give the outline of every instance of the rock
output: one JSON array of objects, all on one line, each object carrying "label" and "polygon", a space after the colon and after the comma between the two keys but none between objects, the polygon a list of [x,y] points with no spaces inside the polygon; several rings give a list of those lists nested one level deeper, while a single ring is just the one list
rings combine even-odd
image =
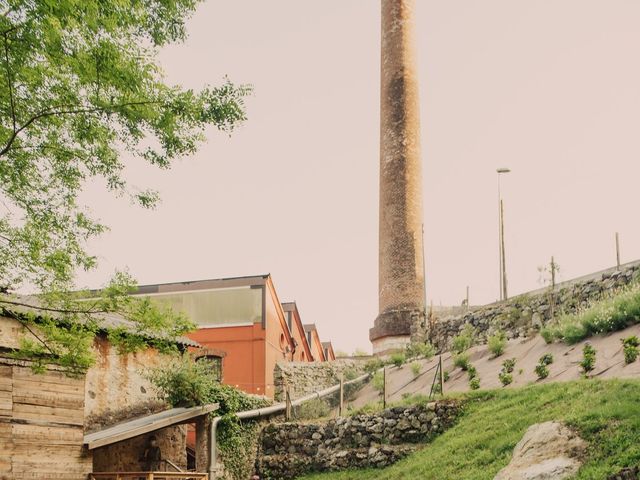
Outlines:
[{"label": "rock", "polygon": [[528,429],[514,450],[511,462],[495,476],[494,480],[560,480],[572,477],[576,474],[582,463],[580,459],[586,448],[586,443],[570,429],[561,423],[557,422],[547,422],[533,425]]},{"label": "rock", "polygon": [[640,467],[635,467],[633,468],[625,468],[616,474],[607,477],[607,480],[640,480]]}]

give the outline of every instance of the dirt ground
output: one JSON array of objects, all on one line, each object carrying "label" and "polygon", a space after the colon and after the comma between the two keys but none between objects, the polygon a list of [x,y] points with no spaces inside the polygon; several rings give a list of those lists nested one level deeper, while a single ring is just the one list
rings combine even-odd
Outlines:
[{"label": "dirt ground", "polygon": [[[547,345],[540,335],[527,339],[515,339],[509,341],[504,354],[497,358],[493,358],[486,345],[473,347],[468,352],[470,361],[477,371],[482,389],[522,387],[528,384],[575,380],[581,377],[581,371],[579,363],[582,358],[582,349],[588,341],[597,351],[595,368],[590,375],[597,378],[640,378],[640,360],[625,366],[623,355],[621,339],[633,335],[640,336],[640,325],[636,325],[605,336],[597,336],[572,346],[559,343]],[[436,370],[438,355],[430,360],[420,360],[421,368],[419,376],[415,378],[411,366],[411,361],[400,367],[387,367],[387,398],[390,402],[401,400],[403,395],[416,393],[429,394]],[[445,384],[445,392],[463,392],[469,390],[468,373],[453,366],[452,354],[446,352],[442,357],[445,372],[449,372],[449,379]],[[354,409],[381,399],[381,395],[369,382],[349,404]],[[513,383],[507,387],[502,387],[498,377],[503,361],[512,358],[517,359],[513,375]],[[534,370],[541,356],[550,352],[554,358],[554,363],[549,366],[550,374],[545,380],[538,380]]]}]

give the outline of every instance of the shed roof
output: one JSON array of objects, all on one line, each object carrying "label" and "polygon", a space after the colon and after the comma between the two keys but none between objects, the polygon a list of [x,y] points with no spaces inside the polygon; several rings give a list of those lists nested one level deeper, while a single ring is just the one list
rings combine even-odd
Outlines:
[{"label": "shed roof", "polygon": [[203,406],[174,408],[158,413],[134,419],[84,436],[84,443],[89,450],[105,446],[158,430],[170,426],[187,422],[192,419],[209,413],[218,409],[218,404],[210,404]]}]

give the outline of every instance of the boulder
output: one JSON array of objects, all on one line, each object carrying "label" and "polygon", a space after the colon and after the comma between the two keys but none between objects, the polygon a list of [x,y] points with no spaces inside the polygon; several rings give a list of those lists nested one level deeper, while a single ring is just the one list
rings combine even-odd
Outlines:
[{"label": "boulder", "polygon": [[576,433],[561,423],[557,422],[546,422],[530,426],[516,446],[510,463],[498,473],[494,480],[560,480],[572,477],[576,474],[582,463],[581,458],[586,449],[587,445]]}]

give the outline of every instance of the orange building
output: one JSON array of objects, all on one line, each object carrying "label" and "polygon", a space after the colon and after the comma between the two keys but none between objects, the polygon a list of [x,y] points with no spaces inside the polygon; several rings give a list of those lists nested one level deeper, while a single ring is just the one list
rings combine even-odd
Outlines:
[{"label": "orange building", "polygon": [[188,335],[204,348],[197,354],[212,361],[222,382],[235,386],[249,393],[274,397],[273,372],[278,361],[325,361],[325,355],[315,325],[311,333],[303,326],[297,306],[294,302],[281,304],[276,293],[271,276],[265,275],[140,286],[134,294],[148,296],[171,306],[174,310],[185,312],[198,326],[198,330]]}]

